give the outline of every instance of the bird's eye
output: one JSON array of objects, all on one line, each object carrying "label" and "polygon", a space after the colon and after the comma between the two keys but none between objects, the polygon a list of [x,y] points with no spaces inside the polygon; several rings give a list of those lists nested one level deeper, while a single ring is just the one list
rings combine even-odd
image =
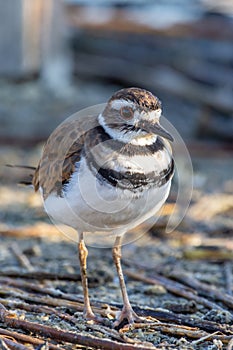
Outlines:
[{"label": "bird's eye", "polygon": [[133,118],[134,112],[132,108],[128,107],[122,107],[120,110],[121,117],[126,120],[129,120]]}]

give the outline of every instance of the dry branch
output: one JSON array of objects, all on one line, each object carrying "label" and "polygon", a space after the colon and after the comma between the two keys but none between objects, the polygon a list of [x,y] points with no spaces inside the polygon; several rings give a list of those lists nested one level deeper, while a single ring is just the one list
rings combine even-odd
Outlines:
[{"label": "dry branch", "polygon": [[16,257],[22,267],[27,269],[27,270],[31,272],[34,271],[34,267],[31,264],[29,260],[25,254],[21,251],[18,245],[19,244],[13,243],[10,248],[13,253]]},{"label": "dry branch", "polygon": [[6,345],[8,349],[13,350],[28,350],[28,347],[25,346],[14,341],[13,341],[10,339],[6,337],[2,337],[0,335],[0,338],[2,338],[2,340]]},{"label": "dry branch", "polygon": [[207,332],[220,332],[224,334],[229,335],[233,334],[233,326],[230,326],[225,324],[221,324],[211,321],[203,320],[203,319],[185,316],[181,314],[175,314],[171,312],[164,311],[157,309],[146,308],[138,307],[134,307],[134,309],[138,314],[138,315],[146,317],[152,317],[155,319],[165,322],[173,323],[176,325],[184,325],[192,327],[196,327],[206,331]]},{"label": "dry branch", "polygon": [[186,285],[188,286],[192,286],[199,294],[207,296],[216,300],[218,300],[230,308],[233,309],[233,298],[231,295],[227,294],[213,286],[204,283],[199,281],[192,275],[187,274],[185,271],[179,270],[176,270],[169,272],[169,276],[174,279],[180,281]]},{"label": "dry branch", "polygon": [[175,282],[165,277],[158,275],[154,275],[154,277],[153,278],[144,276],[130,270],[126,270],[125,273],[128,276],[134,279],[142,281],[146,283],[153,284],[159,284],[163,286],[170,292],[176,295],[182,296],[183,297],[189,300],[195,301],[199,304],[200,304],[210,309],[214,309],[223,310],[223,308],[218,305],[217,304],[197,295],[194,289],[187,290],[187,289],[183,284]]},{"label": "dry branch", "polygon": [[[220,340],[224,343],[228,344],[229,340],[233,337],[231,335],[227,336],[219,334],[220,332],[218,331],[211,333],[204,332],[201,330],[197,328],[193,327],[182,326],[173,324],[166,323],[162,323],[158,322],[160,323],[149,323],[147,324],[143,323],[135,324],[134,328],[137,329],[143,329],[148,328],[148,330],[154,330],[159,331],[166,334],[173,335],[171,336],[186,337],[192,339],[196,339],[198,340],[192,342],[192,344],[198,343],[201,342],[206,339],[213,338]],[[125,327],[119,332],[123,333],[128,331],[130,327]]]},{"label": "dry branch", "polygon": [[[38,280],[39,281],[48,279],[49,280],[57,280],[76,281],[80,281],[80,275],[75,273],[71,274],[72,273],[52,273],[48,271],[38,270],[32,272],[30,271],[21,270],[17,269],[18,270],[7,269],[5,269],[0,271],[0,276],[15,277],[15,278],[20,277],[25,278]],[[90,277],[90,281],[92,280]]]},{"label": "dry branch", "polygon": [[153,345],[149,346],[142,343],[140,345],[136,344],[124,344],[114,341],[107,339],[101,339],[96,337],[83,335],[79,333],[73,333],[66,331],[62,331],[61,329],[57,329],[39,324],[14,318],[10,314],[3,306],[2,308],[0,303],[0,320],[5,326],[28,331],[40,335],[47,337],[59,342],[66,342],[86,346],[96,348],[103,348],[107,350],[131,350],[142,349],[147,350],[156,349]]},{"label": "dry branch", "polygon": [[[36,345],[40,345],[44,344],[45,341],[31,336],[16,332],[0,328],[0,335],[4,335],[8,337],[10,337],[22,342],[26,343],[30,343]],[[50,350],[64,350],[64,348],[62,348],[59,344],[59,347],[55,345],[49,343],[48,345]]]}]

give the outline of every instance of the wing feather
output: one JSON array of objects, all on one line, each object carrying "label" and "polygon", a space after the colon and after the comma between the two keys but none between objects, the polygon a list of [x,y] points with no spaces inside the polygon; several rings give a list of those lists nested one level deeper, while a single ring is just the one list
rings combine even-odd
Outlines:
[{"label": "wing feather", "polygon": [[43,153],[38,166],[35,171],[32,182],[36,191],[41,187],[43,191],[44,200],[51,193],[55,191],[58,195],[62,195],[62,188],[64,184],[68,182],[75,169],[76,164],[80,161],[85,140],[89,132],[99,124],[96,116],[85,116],[87,117],[72,120],[68,120],[61,124],[50,136],[44,147]]}]

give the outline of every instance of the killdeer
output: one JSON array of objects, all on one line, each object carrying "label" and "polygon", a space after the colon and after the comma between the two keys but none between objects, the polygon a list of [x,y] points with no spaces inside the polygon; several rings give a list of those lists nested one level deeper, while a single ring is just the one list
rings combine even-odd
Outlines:
[{"label": "killdeer", "polygon": [[69,121],[56,130],[46,144],[39,164],[33,176],[32,182],[36,191],[39,189],[43,193],[45,209],[54,219],[77,230],[79,237],[78,245],[81,275],[84,297],[84,315],[86,319],[99,321],[92,310],[89,298],[86,265],[88,251],[85,245],[84,238],[84,232],[103,232],[115,234],[115,243],[113,247],[113,258],[118,274],[123,301],[123,308],[115,323],[116,327],[125,319],[130,323],[142,321],[133,310],[129,301],[121,264],[121,249],[122,237],[126,232],[155,214],[161,207],[167,199],[170,189],[171,181],[174,171],[174,163],[169,141],[173,141],[172,137],[159,123],[161,112],[161,101],[148,91],[138,88],[126,88],[115,93],[109,100],[104,109],[98,116],[84,116],[79,119]]}]

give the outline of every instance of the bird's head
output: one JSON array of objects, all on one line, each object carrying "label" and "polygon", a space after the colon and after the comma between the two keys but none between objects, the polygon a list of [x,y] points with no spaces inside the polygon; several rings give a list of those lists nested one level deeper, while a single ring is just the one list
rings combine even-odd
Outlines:
[{"label": "bird's head", "polygon": [[149,91],[142,89],[133,87],[120,90],[113,95],[109,100],[103,112],[99,117],[99,122],[110,135],[113,138],[123,141],[121,142],[143,145],[154,143],[158,135],[170,141],[174,141],[172,137],[160,124],[159,121],[162,110],[161,101]]}]

